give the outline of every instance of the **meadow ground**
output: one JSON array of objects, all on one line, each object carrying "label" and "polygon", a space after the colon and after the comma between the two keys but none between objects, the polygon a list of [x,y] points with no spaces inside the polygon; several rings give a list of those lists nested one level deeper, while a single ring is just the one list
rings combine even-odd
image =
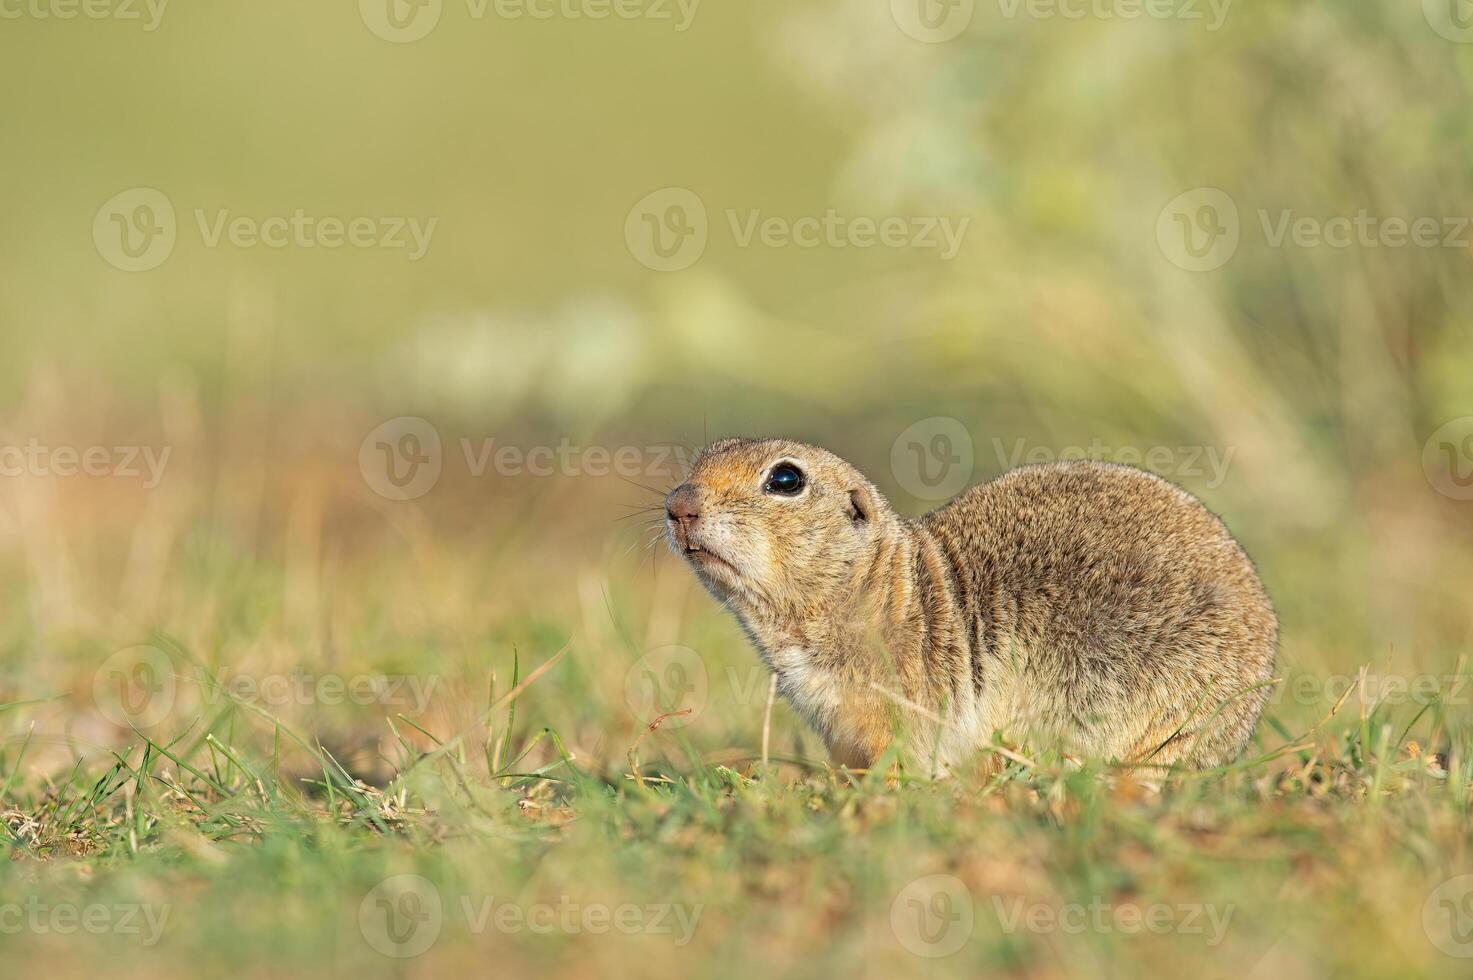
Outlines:
[{"label": "meadow ground", "polygon": [[279,545],[246,553],[217,525],[200,531],[144,520],[125,536],[135,566],[159,535],[176,543],[151,602],[170,626],[100,647],[128,627],[88,605],[102,579],[45,575],[46,562],[122,532],[108,520],[114,500],[49,501],[76,514],[65,526],[35,522],[37,602],[70,603],[78,626],[7,682],[0,784],[7,861],[0,865],[0,952],[8,975],[645,976],[1464,976],[1473,953],[1466,672],[1424,673],[1368,660],[1368,672],[1287,670],[1251,750],[1231,771],[1173,778],[1159,794],[1122,769],[1071,767],[1027,756],[996,777],[934,781],[832,771],[815,739],[778,703],[765,727],[767,676],[734,627],[645,529],[614,518],[644,492],[620,480],[510,481],[511,489],[439,487],[434,508],[382,500],[354,473],[290,473],[290,512],[256,532]]}]

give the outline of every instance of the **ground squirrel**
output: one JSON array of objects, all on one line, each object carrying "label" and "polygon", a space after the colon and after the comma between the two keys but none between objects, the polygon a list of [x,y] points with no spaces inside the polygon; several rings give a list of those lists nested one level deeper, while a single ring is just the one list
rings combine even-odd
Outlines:
[{"label": "ground squirrel", "polygon": [[773,673],[783,698],[822,735],[836,762],[859,768],[871,766],[902,730],[911,764],[937,774],[967,763],[997,737],[1078,758],[1209,767],[1228,763],[1242,753],[1266,699],[1276,657],[1277,619],[1251,562],[1218,518],[1188,493],[1157,476],[1122,465],[1082,461],[1026,466],[974,487],[923,518],[904,520],[856,468],[824,449],[782,439],[727,439],[707,447],[666,501],[666,525],[673,550],[687,559],[709,591],[733,612]]}]

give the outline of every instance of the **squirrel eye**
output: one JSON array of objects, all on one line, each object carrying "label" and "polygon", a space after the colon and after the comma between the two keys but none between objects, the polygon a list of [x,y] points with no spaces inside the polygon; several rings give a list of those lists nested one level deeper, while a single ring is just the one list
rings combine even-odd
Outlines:
[{"label": "squirrel eye", "polygon": [[764,487],[764,492],[781,495],[791,496],[801,492],[805,485],[805,479],[803,474],[797,467],[790,463],[779,463],[770,473]]}]

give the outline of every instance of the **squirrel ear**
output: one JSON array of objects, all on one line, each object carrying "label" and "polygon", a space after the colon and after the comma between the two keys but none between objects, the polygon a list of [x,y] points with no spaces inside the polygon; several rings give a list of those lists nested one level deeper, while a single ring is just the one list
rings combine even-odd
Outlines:
[{"label": "squirrel ear", "polygon": [[867,491],[861,487],[849,491],[849,511],[851,520],[857,524],[869,522],[873,518],[874,505]]}]

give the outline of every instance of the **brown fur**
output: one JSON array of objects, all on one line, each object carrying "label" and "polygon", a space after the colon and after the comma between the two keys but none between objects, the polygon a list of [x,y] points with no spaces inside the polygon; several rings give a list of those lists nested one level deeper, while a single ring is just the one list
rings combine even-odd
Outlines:
[{"label": "brown fur", "polygon": [[[1250,560],[1217,518],[1186,492],[1151,474],[1114,464],[1072,462],[1023,467],[977,487],[917,520],[903,520],[855,468],[826,450],[785,440],[723,440],[702,452],[687,482],[671,494],[671,546],[690,561],[708,590],[731,609],[778,680],[780,693],[821,733],[837,763],[866,768],[882,754],[899,726],[908,733],[913,764],[942,771],[969,762],[978,747],[998,737],[1075,756],[1204,767],[1225,764],[1241,754],[1263,706],[1274,667],[1278,624]],[[795,499],[763,493],[772,466],[785,459],[803,469],[808,485]]]}]

